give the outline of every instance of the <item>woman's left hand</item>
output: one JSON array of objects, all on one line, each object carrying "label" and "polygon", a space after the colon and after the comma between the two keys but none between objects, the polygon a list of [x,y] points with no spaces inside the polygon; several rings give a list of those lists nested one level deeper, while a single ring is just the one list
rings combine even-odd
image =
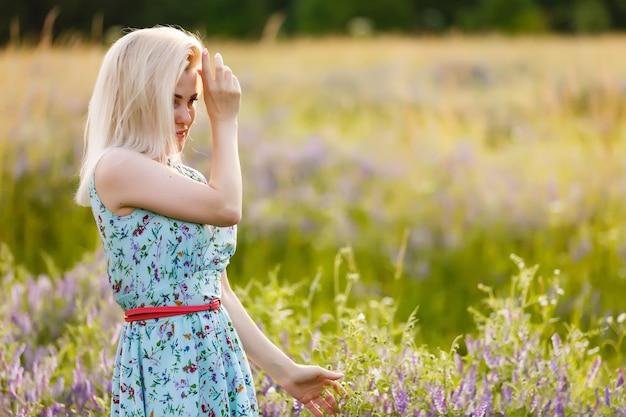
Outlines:
[{"label": "woman's left hand", "polygon": [[297,365],[287,381],[282,381],[281,385],[289,394],[299,401],[317,417],[323,417],[325,412],[335,416],[338,411],[338,404],[334,394],[345,396],[346,392],[342,386],[336,381],[344,376],[343,375],[317,366]]}]

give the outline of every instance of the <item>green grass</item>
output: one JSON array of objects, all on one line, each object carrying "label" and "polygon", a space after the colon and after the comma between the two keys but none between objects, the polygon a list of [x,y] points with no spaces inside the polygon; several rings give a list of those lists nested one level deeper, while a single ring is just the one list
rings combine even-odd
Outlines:
[{"label": "green grass", "polygon": [[[506,290],[516,267],[508,260],[511,252],[540,265],[540,274],[551,275],[557,268],[565,295],[557,313],[583,329],[592,328],[606,316],[623,313],[623,295],[626,290],[626,194],[625,89],[626,59],[621,58],[622,36],[591,38],[474,38],[412,39],[402,38],[298,40],[266,45],[209,41],[209,50],[220,51],[241,80],[244,92],[240,123],[241,151],[245,185],[244,218],[240,226],[239,245],[229,273],[236,285],[265,280],[267,271],[279,267],[283,284],[312,279],[319,269],[321,282],[331,283],[333,253],[349,244],[359,260],[360,281],[353,289],[354,299],[390,296],[398,302],[398,320],[406,320],[417,306],[420,330],[416,341],[444,347],[473,324],[466,308],[480,299],[479,283]],[[0,240],[7,243],[19,262],[35,273],[69,269],[99,245],[90,212],[71,203],[82,146],[82,131],[87,103],[104,49],[93,46],[44,50],[0,50],[0,85],[5,96],[0,102]],[[201,116],[185,155],[192,165],[209,170],[208,120]],[[322,313],[334,300],[327,284],[325,296],[316,300],[312,309]]]},{"label": "green grass", "polygon": [[[516,272],[507,291],[498,291],[483,285],[481,302],[469,307],[473,322],[466,334],[441,347],[416,344],[416,317],[398,321],[398,304],[389,297],[354,298],[354,291],[360,281],[359,260],[348,246],[339,250],[332,259],[332,278],[326,283],[318,272],[312,280],[283,284],[278,271],[268,271],[265,277],[234,288],[251,315],[267,336],[298,362],[319,364],[344,373],[341,383],[350,396],[340,399],[341,416],[477,416],[580,415],[595,417],[626,414],[624,370],[602,360],[601,347],[615,339],[617,352],[626,334],[626,312],[587,333],[555,314],[563,298],[559,274],[539,275],[537,265],[527,265],[520,257],[511,256]],[[109,384],[115,348],[120,333],[122,312],[113,299],[100,255],[87,258],[73,270],[55,276],[34,276],[14,266],[5,247],[0,247],[0,284],[11,287],[11,297],[0,308],[0,317],[5,325],[0,331],[0,415],[106,416],[111,401]],[[310,415],[260,369],[252,368],[262,417]],[[313,305],[321,301],[326,306],[322,315],[315,312]],[[599,336],[599,345],[590,339]]]}]

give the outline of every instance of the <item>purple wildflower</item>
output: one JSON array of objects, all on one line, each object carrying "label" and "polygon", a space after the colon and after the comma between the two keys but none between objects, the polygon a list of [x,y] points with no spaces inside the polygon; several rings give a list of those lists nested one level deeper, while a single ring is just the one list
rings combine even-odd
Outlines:
[{"label": "purple wildflower", "polygon": [[465,386],[465,379],[462,379],[459,387],[456,391],[453,389],[450,396],[451,400],[451,402],[455,410],[459,410],[463,408],[463,397]]},{"label": "purple wildflower", "polygon": [[477,350],[477,341],[476,341],[472,338],[471,334],[468,334],[465,339],[466,346],[468,354],[469,355],[471,356],[475,354]]},{"label": "purple wildflower", "polygon": [[493,356],[491,351],[489,347],[485,345],[483,348],[483,357],[486,365],[491,369],[496,367],[500,364],[498,358]]},{"label": "purple wildflower", "polygon": [[13,359],[13,364],[9,370],[8,381],[8,385],[10,396],[14,399],[18,398],[18,392],[22,382],[24,371],[24,369],[21,365],[20,357],[25,348],[25,345],[20,345],[16,350]]},{"label": "purple wildflower", "polygon": [[463,364],[461,356],[457,353],[455,353],[454,356],[454,361],[457,368],[457,371],[459,375],[462,375],[463,373]]},{"label": "purple wildflower", "polygon": [[557,362],[554,358],[549,361],[549,367],[551,372],[556,375],[558,372],[558,366]]},{"label": "purple wildflower", "polygon": [[301,415],[305,408],[303,404],[298,401],[294,400],[292,405],[291,410],[293,416],[296,417]]},{"label": "purple wildflower", "polygon": [[467,387],[466,392],[472,397],[475,395],[476,391],[476,368],[474,365],[470,370],[468,374],[466,375],[467,381]]},{"label": "purple wildflower", "polygon": [[392,394],[396,411],[402,415],[406,415],[410,404],[410,397],[407,391],[406,386],[401,376],[397,382],[393,384],[392,389]]},{"label": "purple wildflower", "polygon": [[85,410],[89,403],[93,404],[98,411],[102,411],[96,400],[95,390],[92,382],[88,375],[84,373],[82,362],[79,357],[76,361],[76,367],[74,371],[74,380],[71,386],[71,392],[70,396],[74,404],[78,410]]},{"label": "purple wildflower", "polygon": [[445,392],[443,387],[438,386],[430,390],[433,403],[435,410],[438,414],[447,414],[447,408],[445,402]]},{"label": "purple wildflower", "polygon": [[502,390],[502,393],[505,400],[505,405],[510,405],[512,401],[512,391],[510,386],[509,385],[505,385]]},{"label": "purple wildflower", "polygon": [[536,393],[532,393],[531,396],[530,406],[530,410],[531,412],[537,410],[539,410],[539,401],[537,397],[538,397]]},{"label": "purple wildflower", "polygon": [[475,415],[475,417],[485,417],[487,414],[490,406],[490,402],[486,395],[481,400],[477,408]]},{"label": "purple wildflower", "polygon": [[605,404],[610,407],[611,405],[610,391],[608,386],[606,386],[604,392],[604,396]]},{"label": "purple wildflower", "polygon": [[586,385],[589,387],[595,378],[599,369],[601,362],[601,357],[597,356],[589,373],[586,379]]},{"label": "purple wildflower", "polygon": [[66,415],[67,413],[63,404],[58,403],[54,403],[52,406],[48,407],[42,411],[42,417],[47,416],[53,417],[54,416],[59,416]]},{"label": "purple wildflower", "polygon": [[558,397],[557,398],[557,403],[555,409],[555,417],[565,417],[565,407],[563,403],[562,398]]}]

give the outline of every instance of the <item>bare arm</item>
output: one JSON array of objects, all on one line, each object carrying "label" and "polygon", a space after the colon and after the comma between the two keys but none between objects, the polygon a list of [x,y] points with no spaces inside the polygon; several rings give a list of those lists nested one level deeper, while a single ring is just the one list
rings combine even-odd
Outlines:
[{"label": "bare arm", "polygon": [[241,88],[238,80],[229,67],[224,65],[223,60],[220,54],[215,54],[215,77],[211,75],[208,51],[204,48],[202,56],[202,69],[198,71],[203,83],[203,97],[211,123],[213,142],[213,159],[209,182],[209,186],[227,196],[228,206],[227,211],[236,211],[236,223],[240,220],[242,208],[242,179],[237,140],[238,134],[237,116],[239,111],[241,98]]},{"label": "bare arm", "polygon": [[337,403],[332,393],[326,388],[331,386],[336,393],[343,394],[344,390],[336,380],[340,379],[343,375],[317,366],[310,366],[297,364],[267,338],[250,317],[241,303],[230,287],[225,270],[221,277],[222,293],[222,303],[228,312],[241,339],[246,353],[249,358],[275,380],[292,396],[302,403],[316,416],[321,417],[324,412],[336,413]]},{"label": "bare arm", "polygon": [[122,149],[113,149],[105,154],[98,163],[95,173],[95,184],[100,198],[107,208],[116,214],[123,215],[129,214],[135,208],[143,208],[170,217],[186,221],[219,226],[228,226],[239,222],[241,209],[230,195],[231,189],[219,187],[219,181],[214,181],[207,185],[182,175],[164,165],[136,152]]}]

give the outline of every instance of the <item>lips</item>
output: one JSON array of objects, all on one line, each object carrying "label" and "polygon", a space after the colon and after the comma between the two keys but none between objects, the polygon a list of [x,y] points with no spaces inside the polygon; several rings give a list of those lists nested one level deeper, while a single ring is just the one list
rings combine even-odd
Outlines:
[{"label": "lips", "polygon": [[176,131],[176,135],[179,139],[183,139],[185,138],[187,134],[187,130],[179,130],[181,131]]}]

